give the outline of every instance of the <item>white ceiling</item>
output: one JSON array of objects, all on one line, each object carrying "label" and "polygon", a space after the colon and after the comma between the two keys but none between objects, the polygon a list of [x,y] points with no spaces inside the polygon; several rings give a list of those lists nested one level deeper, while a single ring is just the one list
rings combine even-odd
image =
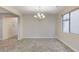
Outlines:
[{"label": "white ceiling", "polygon": [[16,18],[16,15],[5,9],[1,7],[0,8],[0,17],[1,15],[4,16],[15,16]]},{"label": "white ceiling", "polygon": [[0,7],[0,14],[9,13],[10,13],[10,12]]},{"label": "white ceiling", "polygon": [[29,14],[35,14],[36,12],[40,12],[40,11],[47,14],[56,14],[60,12],[63,8],[62,6],[12,6],[19,11],[21,13],[26,15]]}]

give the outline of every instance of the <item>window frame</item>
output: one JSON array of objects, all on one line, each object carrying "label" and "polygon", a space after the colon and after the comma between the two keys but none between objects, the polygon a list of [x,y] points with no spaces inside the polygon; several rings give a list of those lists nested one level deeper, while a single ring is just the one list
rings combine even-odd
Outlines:
[{"label": "window frame", "polygon": [[79,35],[78,33],[72,33],[71,30],[71,17],[70,17],[72,12],[77,11],[75,10],[79,10],[79,7],[76,8],[62,15],[62,33],[63,31],[63,17],[64,15],[69,13],[69,32],[63,32],[66,33],[77,34]]},{"label": "window frame", "polygon": [[[63,15],[62,16],[62,32],[65,32],[63,31],[64,27],[63,29],[63,24],[65,21],[69,21],[69,25],[68,28],[69,26],[68,32],[65,33],[69,33],[70,31],[70,13],[71,12],[67,13]],[[64,20],[63,17],[67,14],[69,14],[69,19]]]}]

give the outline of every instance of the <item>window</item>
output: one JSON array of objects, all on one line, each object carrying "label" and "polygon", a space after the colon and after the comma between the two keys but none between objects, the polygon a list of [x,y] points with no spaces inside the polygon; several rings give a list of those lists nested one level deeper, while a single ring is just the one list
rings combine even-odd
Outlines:
[{"label": "window", "polygon": [[63,14],[62,21],[62,28],[63,32],[69,32],[69,13],[64,15]]},{"label": "window", "polygon": [[70,29],[71,33],[74,33],[79,34],[79,9],[76,10],[72,12],[71,13],[70,17],[71,21],[70,27],[71,31]]},{"label": "window", "polygon": [[62,31],[64,32],[68,32],[72,33],[79,34],[79,9],[78,9],[76,10],[75,10],[64,15],[63,14],[62,21]]}]

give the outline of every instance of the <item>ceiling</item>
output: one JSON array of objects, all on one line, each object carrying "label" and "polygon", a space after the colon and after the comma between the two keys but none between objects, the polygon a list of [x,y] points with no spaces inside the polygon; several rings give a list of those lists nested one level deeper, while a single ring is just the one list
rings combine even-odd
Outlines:
[{"label": "ceiling", "polygon": [[15,16],[16,18],[16,15],[5,9],[1,7],[0,8],[0,17],[1,15],[4,16]]},{"label": "ceiling", "polygon": [[9,13],[11,13],[9,11],[5,10],[5,9],[0,7],[0,14]]},{"label": "ceiling", "polygon": [[48,14],[56,14],[60,12],[62,9],[63,11],[63,7],[61,6],[13,6],[13,8],[17,9],[19,12],[25,15],[32,14],[34,14],[38,12],[42,12]]}]

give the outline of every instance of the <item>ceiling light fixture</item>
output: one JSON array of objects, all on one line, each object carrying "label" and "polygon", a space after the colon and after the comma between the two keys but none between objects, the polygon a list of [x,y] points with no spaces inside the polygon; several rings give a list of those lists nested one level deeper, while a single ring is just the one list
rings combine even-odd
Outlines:
[{"label": "ceiling light fixture", "polygon": [[45,15],[42,11],[41,7],[38,7],[38,12],[37,12],[35,16],[34,14],[34,18],[39,19],[45,19],[46,16]]}]

